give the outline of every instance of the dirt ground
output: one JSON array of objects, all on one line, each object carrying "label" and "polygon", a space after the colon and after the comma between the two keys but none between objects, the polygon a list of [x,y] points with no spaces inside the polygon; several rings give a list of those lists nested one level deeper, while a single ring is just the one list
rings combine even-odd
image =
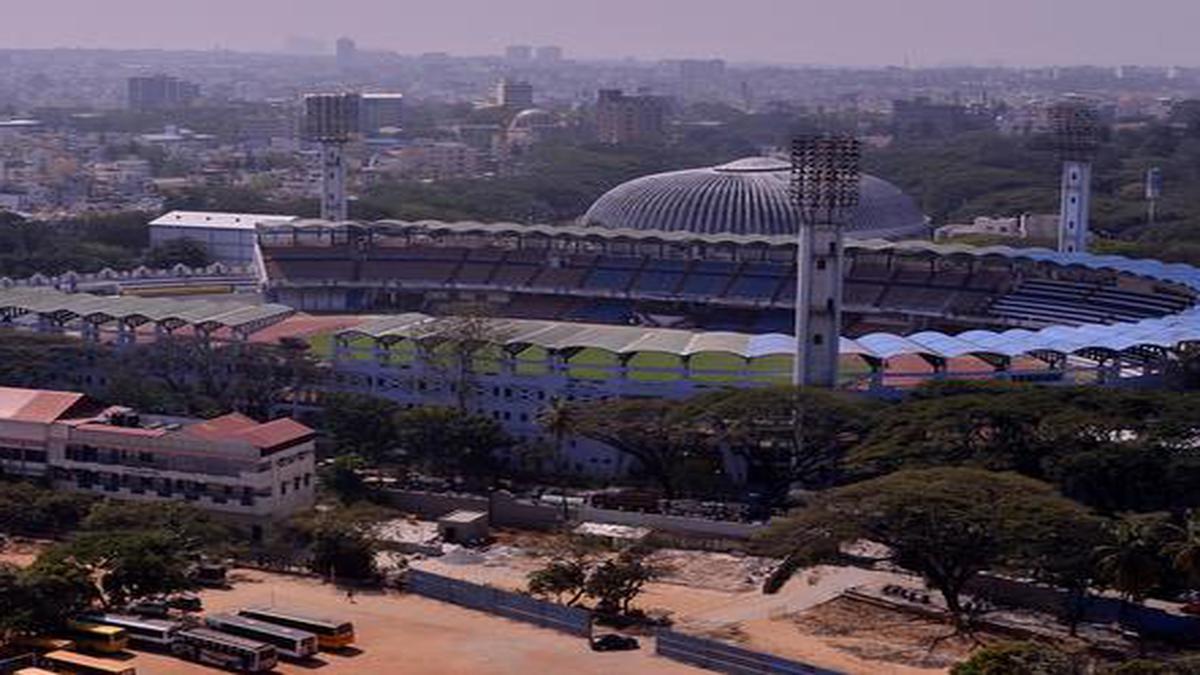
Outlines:
[{"label": "dirt ground", "polygon": [[[663,674],[702,672],[653,655],[653,642],[643,637],[640,651],[621,653],[594,653],[583,639],[414,596],[393,593],[359,592],[351,603],[342,591],[313,579],[238,569],[233,590],[202,593],[207,611],[219,611],[272,603],[315,614],[347,619],[354,622],[359,653],[351,655],[320,653],[318,661],[302,664],[282,662],[276,672],[366,675],[400,673],[429,674],[548,673],[606,674],[616,672]],[[168,675],[213,674],[219,671],[159,654],[140,652],[130,662],[140,675]]]},{"label": "dirt ground", "polygon": [[30,566],[40,553],[50,546],[52,542],[35,540],[13,539],[0,544],[0,562],[12,564],[22,567]]},{"label": "dirt ground", "polygon": [[[837,599],[848,587],[886,583],[912,583],[912,579],[895,574],[851,568],[819,567],[798,575],[776,595],[764,595],[758,590],[768,562],[748,556],[666,550],[656,552],[655,558],[673,569],[660,581],[648,584],[635,605],[651,613],[669,616],[679,631],[731,642],[849,674],[876,675],[930,675],[944,672],[966,652],[943,644],[933,654],[925,654],[931,641],[945,632],[947,627],[926,622],[920,631],[913,627],[923,622],[908,616],[864,605],[851,611]],[[445,556],[417,561],[414,568],[512,590],[524,589],[527,573],[539,565],[538,559],[508,544],[481,551],[457,551]]]}]

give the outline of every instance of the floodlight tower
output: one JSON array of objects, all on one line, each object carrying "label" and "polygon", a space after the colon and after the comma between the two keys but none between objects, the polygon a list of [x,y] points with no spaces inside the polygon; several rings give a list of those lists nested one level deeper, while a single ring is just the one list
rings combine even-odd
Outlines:
[{"label": "floodlight tower", "polygon": [[834,387],[837,383],[843,283],[843,227],[846,217],[858,203],[860,190],[859,141],[852,136],[818,136],[794,139],[792,147],[792,194],[799,216],[795,328],[797,351],[794,361],[793,383],[799,386]]},{"label": "floodlight tower", "polygon": [[1092,162],[1098,145],[1098,121],[1096,109],[1082,101],[1074,100],[1055,105],[1050,112],[1051,121],[1056,138],[1056,144],[1063,163],[1061,186],[1061,198],[1058,234],[1058,250],[1065,253],[1086,252],[1088,248],[1091,189]]},{"label": "floodlight tower", "polygon": [[335,94],[312,94],[304,96],[304,118],[303,131],[306,139],[319,144],[321,149],[321,218],[333,221],[343,221],[348,218],[346,178],[345,146],[359,132],[360,118],[360,95],[351,93]]}]

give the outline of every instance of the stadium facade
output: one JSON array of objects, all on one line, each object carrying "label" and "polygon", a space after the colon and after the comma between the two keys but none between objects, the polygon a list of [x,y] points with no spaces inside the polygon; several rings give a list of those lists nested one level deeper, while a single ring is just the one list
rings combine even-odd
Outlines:
[{"label": "stadium facade", "polygon": [[[796,285],[796,218],[786,198],[787,185],[776,160],[750,159],[714,168],[662,174],[632,181],[605,194],[575,226],[421,221],[340,222],[267,218],[256,223],[255,263],[268,303],[252,308],[202,301],[96,298],[18,286],[0,291],[0,319],[37,328],[127,342],[188,332],[233,341],[301,337],[332,365],[328,388],[376,394],[406,405],[460,405],[497,419],[520,440],[550,442],[537,418],[552,400],[580,401],[617,397],[681,397],[719,388],[788,383],[796,347],[792,332]],[[848,221],[840,385],[883,393],[933,378],[984,378],[1073,383],[1153,382],[1200,339],[1200,270],[1187,265],[1039,249],[955,246],[895,238],[922,237],[929,226],[909,197],[881,180],[866,177],[861,205]],[[599,475],[624,473],[627,459],[601,444],[572,438],[557,467]],[[475,344],[467,356],[446,346],[465,340]],[[467,359],[448,367],[448,353]]]}]

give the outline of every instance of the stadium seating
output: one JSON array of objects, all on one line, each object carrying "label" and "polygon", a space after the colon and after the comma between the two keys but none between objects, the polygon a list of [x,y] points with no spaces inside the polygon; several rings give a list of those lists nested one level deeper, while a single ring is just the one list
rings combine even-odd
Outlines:
[{"label": "stadium seating", "polygon": [[1067,324],[1131,322],[1179,311],[1189,306],[1186,299],[1163,293],[1140,293],[1104,285],[1097,282],[1045,279],[1029,279],[1022,282],[1010,292],[997,299],[989,308],[990,313],[996,316],[1045,324]]}]

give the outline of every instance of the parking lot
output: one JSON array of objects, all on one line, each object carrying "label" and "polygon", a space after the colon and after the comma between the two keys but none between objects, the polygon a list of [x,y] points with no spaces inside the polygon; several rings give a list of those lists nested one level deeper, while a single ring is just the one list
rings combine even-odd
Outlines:
[{"label": "parking lot", "polygon": [[[616,671],[657,674],[704,672],[653,656],[653,642],[644,638],[639,652],[595,653],[582,639],[418,597],[394,593],[358,592],[351,601],[344,592],[311,578],[238,570],[231,573],[234,589],[205,591],[202,595],[207,612],[227,611],[254,605],[274,604],[312,614],[353,621],[357,637],[356,649],[344,654],[319,653],[318,659],[308,663],[282,662],[275,672],[284,673],[361,674],[380,673],[468,673],[559,672],[607,674]],[[141,651],[127,663],[136,667],[139,675],[166,675],[220,672],[211,668],[182,661],[171,656]]]}]

